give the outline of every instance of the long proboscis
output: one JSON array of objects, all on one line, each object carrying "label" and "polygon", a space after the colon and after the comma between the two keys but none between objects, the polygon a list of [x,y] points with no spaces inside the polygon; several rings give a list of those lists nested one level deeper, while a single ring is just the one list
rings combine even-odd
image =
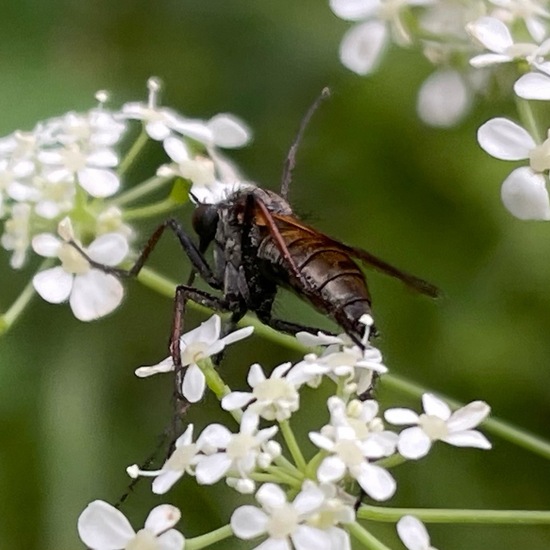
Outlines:
[{"label": "long proboscis", "polygon": [[356,257],[366,264],[383,273],[399,279],[409,287],[414,290],[433,298],[437,298],[441,296],[440,290],[434,285],[422,279],[401,270],[368,252],[362,249],[344,245],[351,255]]}]

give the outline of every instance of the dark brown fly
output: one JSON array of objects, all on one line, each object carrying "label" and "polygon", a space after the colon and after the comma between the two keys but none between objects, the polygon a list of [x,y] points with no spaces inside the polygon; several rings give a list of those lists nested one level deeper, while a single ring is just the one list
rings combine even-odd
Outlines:
[{"label": "dark brown fly", "polygon": [[232,311],[234,320],[238,320],[248,310],[254,311],[261,321],[283,331],[294,333],[305,328],[273,317],[270,313],[278,286],[285,286],[332,319],[355,341],[360,344],[364,328],[359,321],[362,315],[371,313],[371,298],[363,272],[354,258],[402,281],[413,289],[432,297],[438,296],[436,287],[396,268],[363,250],[346,245],[301,222],[293,213],[287,201],[274,192],[259,188],[251,188],[236,192],[223,202],[213,205],[199,205],[194,216],[194,226],[200,238],[200,249],[205,250],[213,241],[215,266],[213,274],[220,284],[226,307]]}]

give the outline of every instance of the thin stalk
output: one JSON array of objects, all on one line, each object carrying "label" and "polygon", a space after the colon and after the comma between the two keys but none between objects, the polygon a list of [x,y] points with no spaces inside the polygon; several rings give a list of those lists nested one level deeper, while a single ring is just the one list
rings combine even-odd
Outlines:
[{"label": "thin stalk", "polygon": [[303,455],[288,421],[284,419],[284,421],[279,422],[280,429],[290,453],[296,465],[300,471],[305,472],[307,464]]},{"label": "thin stalk", "polygon": [[136,200],[153,192],[155,192],[164,185],[172,181],[174,176],[154,176],[141,183],[109,201],[112,204],[119,207]]},{"label": "thin stalk", "polygon": [[501,510],[455,509],[404,508],[383,507],[363,504],[360,508],[357,515],[358,518],[383,522],[396,522],[405,515],[413,515],[425,523],[480,524],[532,525],[550,525],[550,511]]},{"label": "thin stalk", "polygon": [[347,531],[358,541],[366,548],[372,550],[392,550],[384,544],[375,537],[363,527],[363,526],[356,522],[345,525]]},{"label": "thin stalk", "polygon": [[185,550],[198,550],[212,545],[229,537],[234,536],[230,525],[229,524],[205,534],[185,540]]},{"label": "thin stalk", "polygon": [[122,177],[131,166],[144,147],[147,143],[149,138],[145,131],[143,128],[141,132],[134,143],[120,163],[117,171],[118,175]]}]

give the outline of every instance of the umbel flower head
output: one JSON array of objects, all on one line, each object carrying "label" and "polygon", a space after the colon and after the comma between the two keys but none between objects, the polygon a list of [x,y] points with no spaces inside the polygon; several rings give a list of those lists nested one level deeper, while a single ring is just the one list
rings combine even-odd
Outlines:
[{"label": "umbel flower head", "polygon": [[[106,269],[102,271],[98,266],[114,267],[135,254],[131,249],[131,240],[136,231],[125,222],[127,209],[133,209],[132,202],[150,193],[156,193],[176,179],[188,181],[191,195],[205,202],[218,202],[235,189],[251,183],[245,182],[237,169],[218,149],[242,147],[250,141],[250,130],[235,116],[225,113],[215,115],[206,121],[188,118],[159,104],[161,82],[152,77],[148,82],[149,96],[147,103],[129,102],[117,110],[107,109],[108,94],[103,91],[97,93],[98,106],[84,113],[71,112],[40,122],[29,132],[19,131],[0,139],[0,218],[4,221],[0,245],[12,253],[10,264],[16,270],[24,266],[31,252],[47,258],[59,258],[61,265],[37,274],[32,282],[37,293],[52,304],[68,301],[78,320],[89,321],[110,313],[122,302],[123,286]],[[123,150],[127,145],[124,140],[133,121],[141,122],[148,137],[162,142],[166,155],[166,164],[156,167],[151,178],[124,192],[125,179],[130,163],[136,156],[132,148],[127,156]],[[168,211],[186,200],[178,187],[159,204]],[[164,211],[156,208],[139,208],[139,217],[158,215]],[[59,222],[71,227],[71,235],[57,239]],[[91,267],[76,249],[71,249],[68,240],[72,240],[97,266]]]}]

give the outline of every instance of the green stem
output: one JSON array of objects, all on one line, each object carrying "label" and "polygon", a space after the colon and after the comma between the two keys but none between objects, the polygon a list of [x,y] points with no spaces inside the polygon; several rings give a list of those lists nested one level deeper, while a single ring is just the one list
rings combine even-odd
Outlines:
[{"label": "green stem", "polygon": [[279,422],[280,429],[292,457],[296,465],[300,471],[305,472],[307,465],[303,455],[292,430],[288,421],[284,419],[284,421]]},{"label": "green stem", "polygon": [[345,525],[346,530],[358,541],[361,542],[364,547],[373,550],[392,550],[385,545],[370,533],[362,526],[358,522],[354,522],[349,524]]},{"label": "green stem", "polygon": [[141,219],[145,219],[160,215],[161,214],[165,214],[176,208],[181,206],[181,204],[175,202],[169,197],[165,199],[147,206],[130,209],[125,209],[123,216],[125,221],[133,221]]},{"label": "green stem", "polygon": [[[216,396],[220,402],[223,397],[231,392],[231,388],[226,384],[219,374],[210,358],[206,358],[198,361],[198,365],[205,376],[207,386]],[[243,414],[240,408],[232,411],[228,411],[238,424],[239,424]]]},{"label": "green stem", "polygon": [[208,546],[210,546],[233,535],[233,533],[230,525],[226,525],[222,527],[205,534],[185,540],[185,550],[199,550]]},{"label": "green stem", "polygon": [[156,192],[159,188],[173,180],[173,176],[155,176],[146,180],[140,184],[119,195],[110,201],[109,203],[119,207],[136,200],[153,192]]},{"label": "green stem", "polygon": [[[31,279],[17,298],[5,313],[0,316],[0,335],[5,334],[23,313],[36,293]],[[38,272],[53,265],[53,259],[45,259],[39,267]]]},{"label": "green stem", "polygon": [[145,131],[143,128],[141,132],[134,143],[120,163],[118,169],[118,175],[122,177],[130,167],[133,163],[143,148],[147,143],[149,138]]},{"label": "green stem", "polygon": [[[497,436],[544,458],[550,460],[550,443],[537,436],[500,419],[492,417],[483,422],[482,426],[489,432]],[[387,374],[381,377],[381,385],[414,397],[419,398],[425,393],[430,391],[427,388],[398,376]],[[449,397],[436,393],[453,408],[461,408],[463,404]]]},{"label": "green stem", "polygon": [[449,509],[407,508],[397,508],[367,505],[363,504],[360,508],[357,515],[358,518],[383,522],[395,522],[405,515],[412,515],[427,523],[503,524],[512,525],[546,525],[550,524],[550,511],[501,510]]},{"label": "green stem", "polygon": [[[276,478],[278,483],[282,482],[290,486],[298,489],[302,486],[303,482],[303,477],[298,476],[292,474],[294,473],[285,468],[281,468],[276,466],[270,466],[266,469],[267,473],[266,475],[270,475]],[[253,479],[257,479],[254,476]]]},{"label": "green stem", "polygon": [[529,132],[537,144],[541,144],[544,140],[544,137],[540,133],[538,125],[532,109],[530,102],[515,96],[517,109],[520,116],[520,119],[523,125]]}]

